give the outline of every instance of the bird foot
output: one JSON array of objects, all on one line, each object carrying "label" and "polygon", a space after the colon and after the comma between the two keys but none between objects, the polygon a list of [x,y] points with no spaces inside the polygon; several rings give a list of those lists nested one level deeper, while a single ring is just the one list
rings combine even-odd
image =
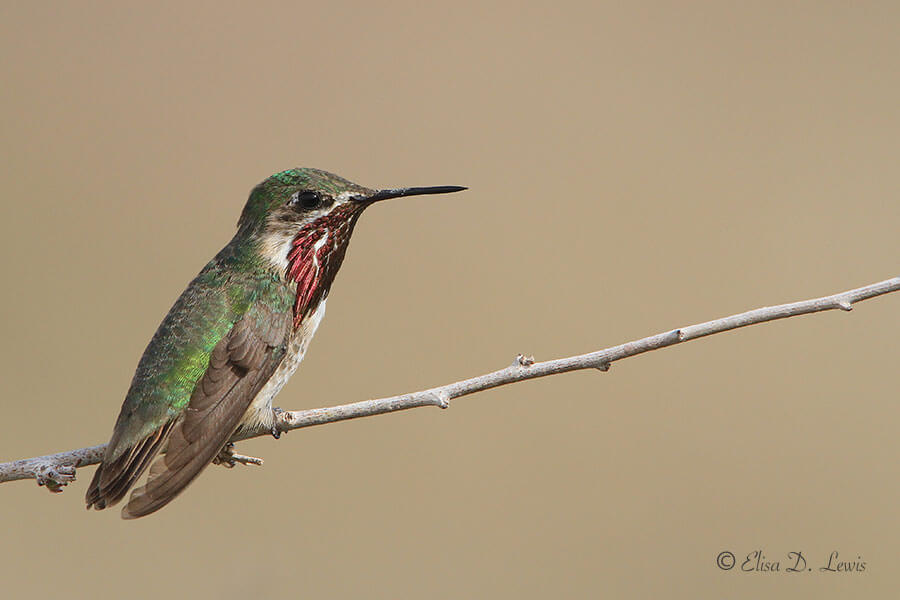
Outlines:
[{"label": "bird foot", "polygon": [[229,442],[222,448],[217,456],[213,460],[213,464],[221,465],[227,468],[232,468],[238,463],[246,465],[263,465],[264,461],[260,458],[238,454],[234,452],[234,444]]},{"label": "bird foot", "polygon": [[280,416],[286,412],[278,407],[272,407],[273,416],[272,427],[270,432],[272,436],[276,439],[280,439],[281,435],[284,432],[279,428]]}]

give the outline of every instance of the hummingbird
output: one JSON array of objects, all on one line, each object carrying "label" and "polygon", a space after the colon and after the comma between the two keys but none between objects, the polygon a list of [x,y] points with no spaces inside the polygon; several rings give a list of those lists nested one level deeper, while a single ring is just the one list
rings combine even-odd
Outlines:
[{"label": "hummingbird", "polygon": [[297,168],[275,174],[253,188],[238,221],[236,234],[188,285],[163,320],[140,359],[106,450],[86,493],[87,508],[103,509],[119,502],[149,467],[146,483],[134,489],[120,515],[126,520],[148,515],[168,504],[217,458],[228,455],[230,438],[241,429],[269,429],[277,438],[276,410],[271,403],[298,367],[324,315],[327,297],[345,256],[354,227],[363,211],[373,203],[392,198],[463,191],[461,186],[416,187],[373,190],[319,169]]}]

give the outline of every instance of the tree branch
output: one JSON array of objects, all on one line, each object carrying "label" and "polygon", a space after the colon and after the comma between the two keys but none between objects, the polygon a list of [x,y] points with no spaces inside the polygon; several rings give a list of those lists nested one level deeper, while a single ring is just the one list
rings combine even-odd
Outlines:
[{"label": "tree branch", "polygon": [[[774,320],[835,309],[850,311],[854,303],[900,290],[900,276],[877,283],[833,295],[804,301],[763,308],[669,331],[588,354],[535,363],[533,358],[520,355],[506,368],[473,378],[409,394],[324,408],[295,411],[279,411],[275,421],[278,432],[426,406],[448,407],[452,399],[515,382],[584,369],[608,370],[612,362],[643,353],[729,330]],[[56,493],[75,478],[75,468],[100,463],[106,444],[0,464],[0,483],[32,478]],[[270,430],[261,428],[238,433],[231,441],[236,441],[271,434]],[[259,464],[259,459],[234,454],[236,462]]]}]

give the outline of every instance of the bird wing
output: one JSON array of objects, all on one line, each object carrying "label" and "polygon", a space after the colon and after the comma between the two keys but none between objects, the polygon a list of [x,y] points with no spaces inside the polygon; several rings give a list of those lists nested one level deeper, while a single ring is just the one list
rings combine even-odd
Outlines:
[{"label": "bird wing", "polygon": [[[219,287],[193,286],[193,293],[184,292],[167,316],[142,358],[103,461],[96,471],[86,494],[87,506],[103,509],[120,501],[163,449],[166,454],[151,471],[154,477],[141,491],[142,500],[124,510],[134,515],[151,513],[175,497],[213,458],[231,435],[249,405],[284,357],[291,321],[289,305],[277,294],[261,299],[257,294],[234,313],[235,293],[229,300]],[[201,346],[210,343],[209,351]]]},{"label": "bird wing", "polygon": [[290,313],[275,313],[258,304],[246,313],[213,349],[208,368],[198,383],[184,412],[162,435],[167,437],[167,450],[151,466],[146,484],[133,492],[127,505],[123,508],[122,516],[127,519],[141,517],[156,511],[174,499],[213,459],[239,426],[241,419],[257,394],[274,372],[284,355],[291,322]]}]

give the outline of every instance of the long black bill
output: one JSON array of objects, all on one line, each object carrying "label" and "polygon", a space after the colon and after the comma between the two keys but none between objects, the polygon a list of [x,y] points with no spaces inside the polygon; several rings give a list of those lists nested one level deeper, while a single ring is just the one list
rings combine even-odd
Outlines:
[{"label": "long black bill", "polygon": [[392,189],[381,190],[363,199],[367,202],[374,202],[394,198],[418,195],[426,195],[452,193],[469,189],[461,186],[434,186],[432,187],[416,187]]}]

